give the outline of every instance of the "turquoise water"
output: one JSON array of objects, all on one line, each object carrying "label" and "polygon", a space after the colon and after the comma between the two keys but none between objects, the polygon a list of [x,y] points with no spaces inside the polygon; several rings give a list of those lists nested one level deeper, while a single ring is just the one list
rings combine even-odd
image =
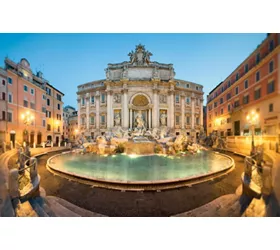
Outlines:
[{"label": "turquoise water", "polygon": [[230,166],[231,164],[231,159],[221,155],[208,151],[202,151],[199,153],[194,155],[178,156],[170,156],[152,155],[148,156],[126,155],[122,154],[116,155],[110,155],[106,156],[90,154],[83,155],[75,154],[64,154],[52,159],[50,163],[52,168],[85,177],[97,179],[104,179],[110,181],[119,181],[123,182],[132,181],[163,181],[184,178],[188,178],[222,170]]}]

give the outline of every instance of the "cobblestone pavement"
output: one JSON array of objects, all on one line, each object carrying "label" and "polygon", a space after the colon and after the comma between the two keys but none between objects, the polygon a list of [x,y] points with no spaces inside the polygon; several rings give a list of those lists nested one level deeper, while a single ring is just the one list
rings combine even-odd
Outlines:
[{"label": "cobblestone pavement", "polygon": [[64,199],[76,205],[94,212],[110,216],[159,216],[171,216],[185,212],[201,206],[223,195],[235,193],[236,189],[241,183],[241,174],[243,171],[243,158],[230,153],[229,154],[235,161],[235,169],[227,175],[211,181],[195,185],[191,187],[187,187],[157,192],[152,191],[138,192],[128,191],[124,192],[102,188],[92,188],[91,186],[71,181],[59,176],[51,174],[46,168],[46,162],[49,157],[56,153],[50,153],[47,155],[41,156],[38,160],[38,171],[41,177],[41,185],[46,191],[46,195],[56,196]]}]

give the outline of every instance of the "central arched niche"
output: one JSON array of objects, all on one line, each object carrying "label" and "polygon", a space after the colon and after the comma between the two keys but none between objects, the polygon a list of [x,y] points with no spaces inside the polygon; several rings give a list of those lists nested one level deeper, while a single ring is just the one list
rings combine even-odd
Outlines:
[{"label": "central arched niche", "polygon": [[149,101],[145,95],[141,94],[140,94],[136,96],[135,96],[132,102],[133,105],[136,106],[145,106],[149,104]]}]

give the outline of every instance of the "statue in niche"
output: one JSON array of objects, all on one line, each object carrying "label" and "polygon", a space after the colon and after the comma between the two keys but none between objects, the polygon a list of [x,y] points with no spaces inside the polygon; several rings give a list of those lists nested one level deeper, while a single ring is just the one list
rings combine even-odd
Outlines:
[{"label": "statue in niche", "polygon": [[144,121],[141,111],[137,111],[139,112],[137,113],[135,119],[136,127],[139,131],[139,129],[143,129],[144,127]]},{"label": "statue in niche", "polygon": [[115,94],[114,97],[114,102],[117,103],[121,103],[121,95],[119,94]]},{"label": "statue in niche", "polygon": [[164,113],[162,113],[160,117],[160,120],[161,126],[166,126],[166,121],[167,115]]},{"label": "statue in niche", "polygon": [[121,122],[121,118],[119,113],[116,113],[115,116],[114,120],[115,122],[115,126],[120,126]]},{"label": "statue in niche", "polygon": [[167,96],[165,95],[160,95],[159,98],[160,103],[167,103]]}]

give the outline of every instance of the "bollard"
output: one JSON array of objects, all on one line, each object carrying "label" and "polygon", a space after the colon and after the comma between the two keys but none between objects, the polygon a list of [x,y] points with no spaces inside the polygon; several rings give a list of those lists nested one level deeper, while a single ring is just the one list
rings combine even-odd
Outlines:
[{"label": "bollard", "polygon": [[43,148],[45,148],[45,143],[43,141],[42,146],[43,144]]},{"label": "bollard", "polygon": [[61,147],[61,142],[59,140],[58,145],[58,147]]},{"label": "bollard", "polygon": [[53,141],[51,141],[51,147],[53,147]]},{"label": "bollard", "polygon": [[9,192],[12,199],[20,197],[19,196],[19,187],[18,178],[19,174],[17,170],[16,169],[12,169],[11,171],[10,169],[9,176]]},{"label": "bollard", "polygon": [[13,142],[11,140],[10,143],[11,151],[13,148]]},{"label": "bollard", "polygon": [[36,143],[34,141],[33,146],[33,148],[36,148]]},{"label": "bollard", "polygon": [[65,141],[64,143],[64,147],[67,147],[67,143]]},{"label": "bollard", "polygon": [[30,159],[30,167],[31,165],[30,170],[30,175],[31,183],[33,183],[34,182],[36,177],[37,177],[37,159],[33,157]]},{"label": "bollard", "polygon": [[6,142],[3,142],[3,153],[7,152],[6,151]]}]

